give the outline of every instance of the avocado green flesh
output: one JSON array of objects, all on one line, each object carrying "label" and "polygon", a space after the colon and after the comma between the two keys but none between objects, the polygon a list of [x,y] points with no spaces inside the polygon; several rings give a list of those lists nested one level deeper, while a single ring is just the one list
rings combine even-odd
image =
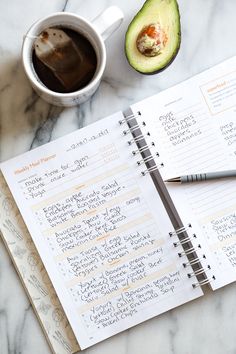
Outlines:
[{"label": "avocado green flesh", "polygon": [[[162,70],[172,62],[178,52],[181,40],[180,25],[180,19],[178,7],[176,0],[147,0],[141,9],[134,18],[130,24],[126,33],[125,44],[125,48],[126,56],[131,66],[136,70],[142,73],[147,74],[155,73]],[[136,46],[137,37],[144,27],[154,23],[159,23],[161,27],[167,35],[167,41],[164,48],[161,53],[154,57],[148,57],[140,53]]]}]

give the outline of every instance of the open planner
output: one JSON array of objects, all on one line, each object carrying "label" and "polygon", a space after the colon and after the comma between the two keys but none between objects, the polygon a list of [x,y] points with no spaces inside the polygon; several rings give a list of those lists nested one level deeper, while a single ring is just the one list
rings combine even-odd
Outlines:
[{"label": "open planner", "polygon": [[[57,353],[71,353],[90,346],[164,312],[202,296],[205,284],[215,290],[236,280],[236,182],[234,178],[185,184],[164,183],[165,179],[186,174],[236,169],[236,56],[182,83],[133,105],[124,112],[118,112],[91,125],[2,163],[0,185],[0,204],[3,208],[0,224],[3,239],[9,251],[53,350]],[[31,276],[36,271],[38,275]]]}]

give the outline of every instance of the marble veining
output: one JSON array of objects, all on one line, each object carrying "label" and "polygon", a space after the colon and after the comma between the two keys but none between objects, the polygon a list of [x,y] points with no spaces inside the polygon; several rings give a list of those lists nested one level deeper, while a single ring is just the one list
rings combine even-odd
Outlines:
[{"label": "marble veining", "polygon": [[[158,92],[190,77],[236,54],[234,43],[236,32],[235,22],[236,4],[235,0],[179,0],[182,28],[182,42],[180,51],[176,59],[168,69],[157,75],[149,76],[142,76],[129,67],[124,54],[124,36],[128,24],[142,4],[142,0],[118,1],[104,0],[97,2],[90,0],[85,1],[61,0],[44,1],[38,0],[13,0],[7,3],[0,1],[0,20],[1,24],[0,43],[0,160],[3,161],[18,154],[41,145],[93,122],[116,111],[126,109],[129,105],[150,95]],[[126,16],[121,28],[106,42],[108,60],[102,83],[92,99],[80,106],[64,109],[49,105],[36,95],[24,74],[20,58],[22,39],[30,25],[39,18],[58,11],[75,12],[91,20],[104,9],[113,4],[119,5]],[[129,354],[133,353],[140,354],[207,354],[236,353],[235,333],[236,329],[236,309],[235,304],[236,284],[232,284],[214,293],[209,292],[202,298],[173,310],[116,336],[85,351],[86,354]],[[8,255],[1,240],[0,242],[0,354],[50,354],[50,350]]]}]

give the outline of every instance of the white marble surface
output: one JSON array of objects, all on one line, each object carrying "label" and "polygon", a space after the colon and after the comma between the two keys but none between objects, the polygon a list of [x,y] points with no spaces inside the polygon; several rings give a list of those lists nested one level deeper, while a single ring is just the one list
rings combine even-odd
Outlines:
[{"label": "white marble surface", "polygon": [[[236,30],[235,22],[236,0],[179,0],[182,28],[182,44],[178,56],[169,68],[160,74],[152,76],[142,76],[129,67],[124,55],[124,36],[128,23],[144,1],[137,0],[102,0],[98,1],[86,0],[52,0],[48,1],[36,0],[12,0],[8,2],[0,1],[0,157],[2,161],[77,129],[118,110],[123,110],[133,103],[152,94],[156,93],[236,54],[235,44]],[[77,12],[88,19],[92,19],[100,12],[111,4],[116,4],[124,11],[125,19],[120,29],[107,42],[108,61],[104,77],[99,89],[92,99],[79,107],[64,109],[52,106],[44,102],[33,92],[24,74],[21,63],[20,54],[23,35],[31,24],[39,18],[57,11]],[[169,354],[209,354],[231,354],[236,353],[235,333],[236,329],[236,284],[232,284],[214,293],[210,292],[202,298],[169,312],[110,339],[85,351],[85,353],[122,354]],[[48,354],[50,350],[9,258],[0,240],[0,354]]]}]

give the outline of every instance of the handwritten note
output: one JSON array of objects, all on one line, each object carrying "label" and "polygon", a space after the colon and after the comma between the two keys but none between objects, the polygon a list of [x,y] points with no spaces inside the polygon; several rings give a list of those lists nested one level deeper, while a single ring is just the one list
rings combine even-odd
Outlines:
[{"label": "handwritten note", "polygon": [[137,160],[140,156],[132,156],[133,146],[129,146],[118,121],[124,117],[120,112],[81,130],[36,149],[2,164],[2,171],[22,214],[82,349],[87,347],[169,309],[202,295],[201,289],[193,289],[191,285],[196,279],[188,279],[187,273],[182,264],[187,257],[178,258],[178,251],[173,245],[174,240],[170,239],[169,234],[173,227],[150,177],[141,175],[142,166],[138,167]]},{"label": "handwritten note", "polygon": [[[236,111],[236,58],[233,58],[219,65],[176,86],[132,106],[133,111],[141,111],[142,115],[138,117],[139,124],[143,124],[144,135],[149,132],[159,154],[159,161],[165,165],[160,171],[163,179],[189,174],[225,170],[236,169],[236,125],[232,118]],[[236,280],[234,252],[236,236],[236,187],[235,178],[231,179],[181,185],[167,184],[168,189],[182,219],[186,223],[192,222],[198,236],[196,244],[201,243],[201,251],[206,255],[207,261],[201,259],[207,270],[209,265],[216,278],[210,285],[215,289]]]}]

